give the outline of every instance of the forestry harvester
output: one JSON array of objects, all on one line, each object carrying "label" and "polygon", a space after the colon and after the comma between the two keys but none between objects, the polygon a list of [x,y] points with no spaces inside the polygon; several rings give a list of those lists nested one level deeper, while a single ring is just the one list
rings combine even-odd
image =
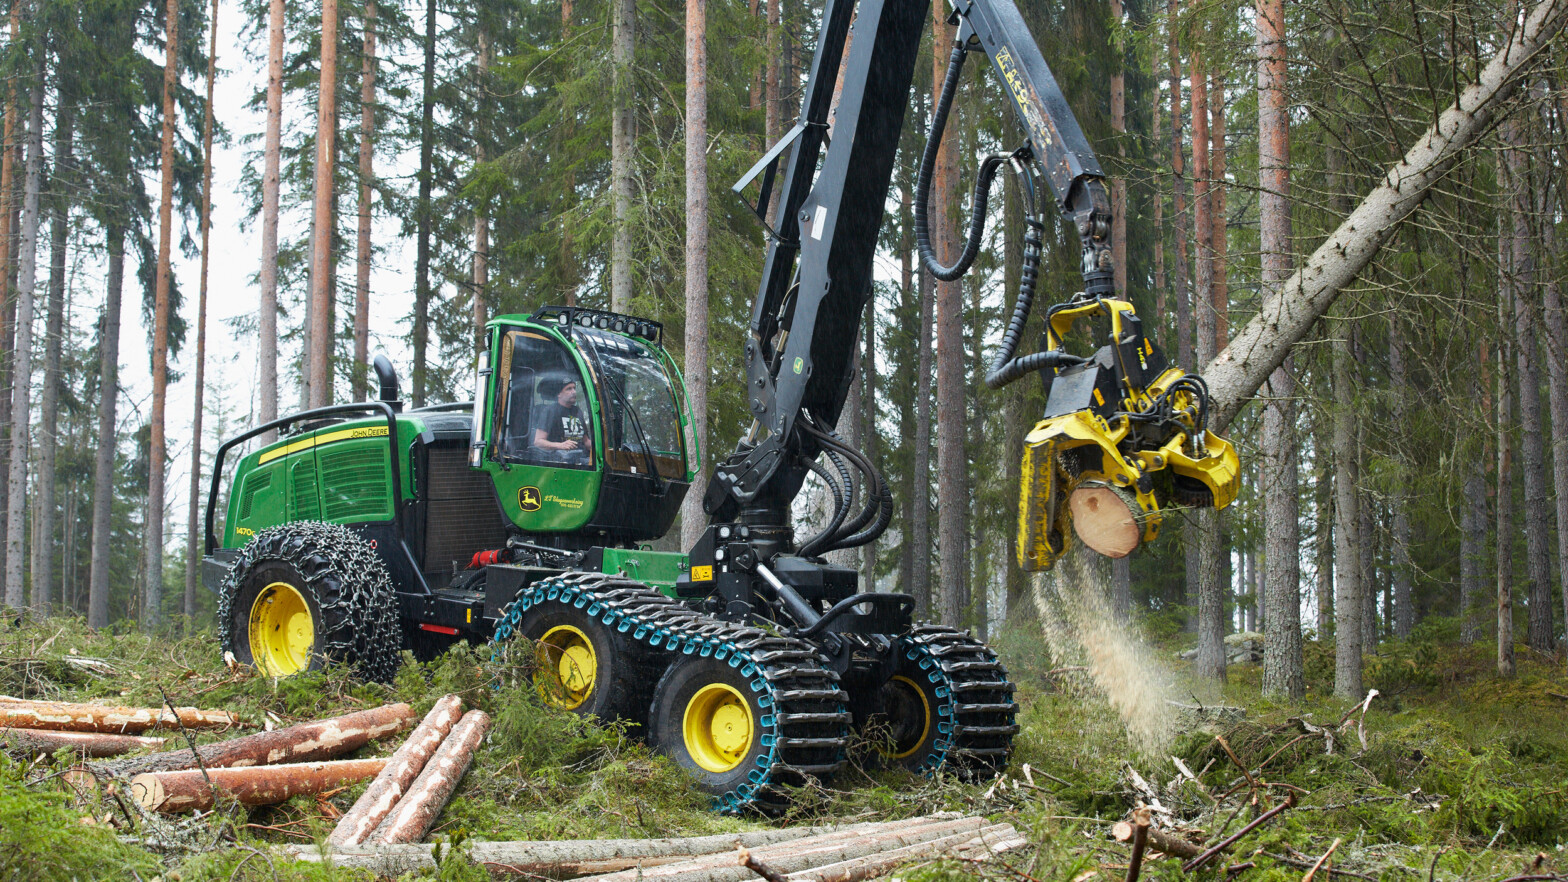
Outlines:
[{"label": "forestry harvester", "polygon": [[[1012,684],[992,651],[965,632],[915,621],[909,594],[864,592],[858,572],[825,561],[825,553],[874,541],[892,521],[892,495],[870,460],[834,432],[851,382],[855,343],[873,283],[873,260],[929,4],[912,0],[828,0],[799,121],[734,188],[740,194],[759,184],[755,210],[770,238],[745,348],[745,394],[755,421],[734,451],[714,464],[703,505],[709,525],[687,554],[649,549],[671,526],[700,461],[683,383],[657,322],[601,310],[554,306],[490,321],[472,403],[403,409],[391,364],[378,357],[379,400],[303,411],[229,440],[220,448],[207,510],[204,578],[219,594],[224,650],[276,677],[336,660],[356,663],[368,677],[389,678],[404,646],[426,657],[457,641],[527,644],[543,698],[580,713],[627,720],[693,774],[725,810],[783,810],[795,788],[839,769],[852,729],[876,726],[889,763],[925,773],[993,774],[1005,765],[1016,728]],[[1034,374],[1049,387],[1047,410],[1026,441],[1018,555],[1026,569],[1048,569],[1065,550],[1073,527],[1096,552],[1121,556],[1155,535],[1170,504],[1225,507],[1236,494],[1237,459],[1231,445],[1206,430],[1207,391],[1201,379],[1168,364],[1112,284],[1109,201],[1095,157],[1012,0],[958,0],[952,13],[959,31],[918,178],[916,222],[923,264],[944,281],[963,275],[980,247],[987,195],[998,169],[1016,174],[1026,209],[1023,281],[988,385],[995,388]],[[1017,150],[984,160],[962,258],[941,266],[927,235],[926,207],[936,152],[967,54],[984,52],[1002,79],[1028,138]],[[1046,211],[1041,182],[1080,237],[1084,290],[1049,310],[1039,352],[1016,354],[1032,307]],[[836,505],[818,534],[796,538],[789,512],[808,474],[818,475]],[[282,437],[244,456],[234,469],[221,536],[214,526],[225,455],[238,444],[274,431]],[[1069,354],[1065,340],[1077,320],[1094,319],[1105,342],[1090,355]]]}]

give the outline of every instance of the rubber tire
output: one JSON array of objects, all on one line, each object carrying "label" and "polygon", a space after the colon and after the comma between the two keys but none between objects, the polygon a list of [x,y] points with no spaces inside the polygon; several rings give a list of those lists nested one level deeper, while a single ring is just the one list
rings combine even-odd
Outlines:
[{"label": "rubber tire", "polygon": [[640,675],[643,654],[629,635],[620,633],[597,618],[569,603],[546,602],[535,605],[524,613],[518,627],[518,635],[534,643],[555,627],[565,625],[581,631],[591,642],[597,663],[594,688],[581,704],[571,710],[581,716],[593,716],[603,720],[623,720],[640,726],[646,724],[646,703],[636,696],[638,687],[645,688],[646,679]]},{"label": "rubber tire", "polygon": [[[753,691],[750,683],[740,670],[723,661],[697,656],[683,656],[672,663],[656,686],[650,712],[650,745],[674,759],[677,764],[691,773],[702,790],[714,796],[722,796],[747,784],[751,773],[760,768],[757,761],[769,752],[762,742],[764,715],[772,712],[762,707],[758,700],[762,693]],[[722,683],[734,688],[747,699],[753,722],[753,738],[748,752],[734,768],[717,774],[698,765],[687,748],[683,731],[684,712],[692,697],[703,687],[714,683]]]},{"label": "rubber tire", "polygon": [[309,670],[318,670],[332,662],[350,664],[366,680],[390,682],[399,665],[402,637],[395,591],[384,564],[368,541],[342,525],[306,521],[286,524],[259,532],[239,554],[220,588],[218,618],[222,650],[241,663],[256,667],[248,636],[249,615],[256,597],[272,582],[287,582],[301,593],[310,611],[315,631]]},{"label": "rubber tire", "polygon": [[936,694],[937,685],[930,680],[928,674],[901,654],[893,676],[881,686],[879,696],[882,712],[872,719],[886,731],[890,728],[894,741],[894,751],[882,753],[882,762],[890,767],[902,768],[915,773],[927,772],[927,761],[940,737],[938,709],[947,702]]}]

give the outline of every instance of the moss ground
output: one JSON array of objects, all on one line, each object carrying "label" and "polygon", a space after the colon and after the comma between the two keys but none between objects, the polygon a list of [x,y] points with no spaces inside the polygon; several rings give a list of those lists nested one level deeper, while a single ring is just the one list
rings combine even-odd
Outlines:
[{"label": "moss ground", "polygon": [[[129,632],[91,633],[77,620],[55,619],[0,629],[0,695],[157,706],[163,688],[175,703],[230,709],[252,724],[281,726],[396,700],[410,701],[421,714],[438,696],[453,691],[495,716],[495,727],[432,839],[530,839],[700,835],[822,819],[894,819],[942,810],[977,812],[1015,823],[1032,846],[988,864],[933,863],[900,874],[911,879],[1109,880],[1123,877],[1128,848],[1107,835],[1138,799],[1127,770],[1133,769],[1157,789],[1171,824],[1208,834],[1238,829],[1263,807],[1246,805],[1247,786],[1215,737],[1219,734],[1266,785],[1265,804],[1297,791],[1301,805],[1239,842],[1231,854],[1198,874],[1222,879],[1226,863],[1253,863],[1238,879],[1295,879],[1337,839],[1335,878],[1466,880],[1502,879],[1535,870],[1568,874],[1568,698],[1563,661],[1520,654],[1520,676],[1509,682],[1493,677],[1495,646],[1446,647],[1437,628],[1368,661],[1368,683],[1380,691],[1363,720],[1338,732],[1334,753],[1302,724],[1334,727],[1353,703],[1330,697],[1332,648],[1309,644],[1308,699],[1294,706],[1261,700],[1257,667],[1233,666],[1222,700],[1247,710],[1244,720],[1187,729],[1159,756],[1135,752],[1112,708],[1075,674],[1054,675],[1036,628],[1010,629],[995,640],[1019,685],[1022,732],[1003,784],[924,780],[857,762],[790,818],[770,820],[716,816],[676,766],[644,748],[631,732],[587,722],[543,706],[523,683],[527,671],[491,660],[489,650],[459,648],[430,664],[407,664],[391,686],[358,683],[337,670],[277,681],[223,668],[210,635],[149,637]],[[172,822],[127,817],[111,794],[61,773],[71,765],[63,758],[0,759],[0,879],[284,880],[370,878],[363,873],[289,862],[265,849],[268,843],[319,841],[362,788],[251,810],[233,805],[201,818]],[[485,879],[484,872],[456,858],[434,874],[445,879]],[[1159,879],[1183,876],[1176,862],[1151,861],[1144,874]],[[1179,637],[1158,649],[1178,670]],[[1181,759],[1201,780],[1182,783],[1173,756]],[[1221,794],[1242,787],[1217,807],[1207,794]],[[391,751],[389,743],[365,748],[366,756]]]}]

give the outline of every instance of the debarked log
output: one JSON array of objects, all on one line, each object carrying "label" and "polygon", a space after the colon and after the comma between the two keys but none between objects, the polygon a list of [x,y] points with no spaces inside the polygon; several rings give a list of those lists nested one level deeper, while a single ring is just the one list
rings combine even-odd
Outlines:
[{"label": "debarked log", "polygon": [[154,728],[173,729],[185,728],[194,729],[229,728],[239,724],[238,717],[226,711],[185,707],[175,708],[172,714],[168,708],[140,708],[105,706],[101,705],[4,699],[0,701],[0,727],[9,727],[63,731],[139,734]]},{"label": "debarked log", "polygon": [[129,792],[143,809],[164,813],[179,813],[213,808],[217,797],[233,799],[244,805],[261,805],[279,803],[299,794],[315,794],[370,778],[379,773],[388,760],[370,759],[230,768],[201,769],[144,773],[131,779]]},{"label": "debarked log", "polygon": [[344,814],[327,840],[332,846],[351,846],[363,842],[390,813],[423,769],[462,714],[462,699],[456,695],[447,695],[440,699],[389,760],[385,767],[348,812]]},{"label": "debarked log", "polygon": [[471,710],[455,725],[380,828],[375,831],[377,841],[389,844],[420,842],[433,826],[472,761],[474,753],[490,726],[490,717],[482,710]]},{"label": "debarked log", "polygon": [[397,733],[412,724],[414,717],[410,705],[398,703],[268,732],[264,732],[197,747],[195,754],[189,748],[142,757],[92,764],[92,770],[101,776],[127,777],[154,771],[170,771],[182,769],[236,767],[326,761],[358,749],[369,742]]},{"label": "debarked log", "polygon": [[67,732],[47,730],[15,728],[0,728],[0,750],[25,754],[52,753],[65,747],[84,757],[109,757],[140,749],[157,749],[165,743],[163,738],[87,732]]}]

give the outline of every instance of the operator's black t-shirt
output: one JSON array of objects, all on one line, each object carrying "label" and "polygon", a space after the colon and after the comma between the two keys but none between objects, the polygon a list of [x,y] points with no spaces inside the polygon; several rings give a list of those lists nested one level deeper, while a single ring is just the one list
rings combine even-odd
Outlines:
[{"label": "operator's black t-shirt", "polygon": [[586,440],[587,428],[582,411],[576,406],[568,408],[555,401],[544,406],[542,423],[537,427],[546,432],[546,440],[553,442],[561,442],[573,439],[581,442]]}]

